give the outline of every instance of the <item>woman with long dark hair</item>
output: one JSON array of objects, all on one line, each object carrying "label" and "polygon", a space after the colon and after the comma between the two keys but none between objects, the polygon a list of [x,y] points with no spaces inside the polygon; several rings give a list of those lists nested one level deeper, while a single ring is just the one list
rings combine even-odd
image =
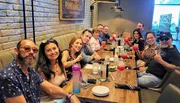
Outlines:
[{"label": "woman with long dark hair", "polygon": [[63,65],[61,61],[62,56],[61,55],[59,47],[57,41],[54,39],[51,38],[49,39],[45,42],[43,42],[40,44],[39,53],[38,61],[36,66],[36,70],[42,75],[42,77],[51,83],[56,85],[60,86],[65,79],[66,81],[66,73],[64,69]]},{"label": "woman with long dark hair", "polygon": [[127,44],[130,46],[134,46],[132,45],[137,44],[138,45],[138,49],[139,50],[135,51],[135,57],[136,55],[135,59],[136,61],[143,58],[140,57],[141,52],[144,50],[145,42],[143,39],[143,37],[141,33],[140,29],[135,29],[133,32],[133,42],[131,43],[128,42]]}]

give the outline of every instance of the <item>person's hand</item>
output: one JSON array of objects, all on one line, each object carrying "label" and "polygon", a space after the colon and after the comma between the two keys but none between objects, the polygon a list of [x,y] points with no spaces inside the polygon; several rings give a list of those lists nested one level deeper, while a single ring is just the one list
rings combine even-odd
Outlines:
[{"label": "person's hand", "polygon": [[130,37],[125,37],[124,40],[125,43],[128,43],[130,41]]},{"label": "person's hand", "polygon": [[141,67],[145,66],[145,62],[141,60],[138,60],[137,63],[137,67]]},{"label": "person's hand", "polygon": [[154,57],[154,60],[158,62],[161,62],[159,61],[163,60],[161,56],[159,50]]},{"label": "person's hand", "polygon": [[73,103],[80,103],[79,99],[74,95],[72,97],[71,95],[70,102]]},{"label": "person's hand", "polygon": [[77,62],[81,61],[83,58],[82,53],[76,58]]},{"label": "person's hand", "polygon": [[103,48],[104,47],[106,46],[106,41],[102,41],[101,43]]},{"label": "person's hand", "polygon": [[97,61],[101,59],[102,58],[98,55],[93,55],[94,60]]},{"label": "person's hand", "polygon": [[134,44],[132,48],[134,51],[138,51],[139,49],[138,44]]}]

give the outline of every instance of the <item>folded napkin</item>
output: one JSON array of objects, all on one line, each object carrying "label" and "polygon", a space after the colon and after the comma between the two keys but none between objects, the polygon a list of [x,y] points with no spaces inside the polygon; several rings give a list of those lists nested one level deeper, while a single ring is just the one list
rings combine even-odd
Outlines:
[{"label": "folded napkin", "polygon": [[137,67],[125,66],[126,69],[131,70],[139,70],[139,67]]},{"label": "folded napkin", "polygon": [[106,51],[114,51],[114,49],[103,49]]},{"label": "folded napkin", "polygon": [[140,87],[129,85],[123,84],[119,84],[115,83],[115,88],[126,89],[131,90],[140,91],[142,89]]}]

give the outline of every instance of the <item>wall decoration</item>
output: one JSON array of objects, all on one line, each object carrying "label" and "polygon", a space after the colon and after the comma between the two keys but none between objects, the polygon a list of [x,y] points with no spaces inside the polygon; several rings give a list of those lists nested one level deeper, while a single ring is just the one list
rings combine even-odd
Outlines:
[{"label": "wall decoration", "polygon": [[60,8],[60,20],[82,20],[84,18],[85,6],[85,0],[61,0],[59,1],[60,5],[59,4]]}]

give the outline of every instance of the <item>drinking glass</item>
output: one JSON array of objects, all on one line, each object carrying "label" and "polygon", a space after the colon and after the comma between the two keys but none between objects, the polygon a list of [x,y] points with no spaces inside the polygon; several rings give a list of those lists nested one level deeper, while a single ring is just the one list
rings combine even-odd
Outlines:
[{"label": "drinking glass", "polygon": [[108,56],[105,56],[105,62],[104,60],[105,64],[109,64],[110,62],[110,56],[106,55]]},{"label": "drinking glass", "polygon": [[140,50],[139,49],[138,44],[134,44],[133,47],[132,47],[134,51]]},{"label": "drinking glass", "polygon": [[106,81],[106,72],[107,74],[106,69],[106,65],[104,64],[100,64],[100,69],[101,67],[100,72],[100,79],[99,80],[103,82]]},{"label": "drinking glass", "polygon": [[120,74],[118,79],[120,80],[122,75],[121,76],[121,72],[125,69],[125,65],[123,61],[120,61],[117,68],[118,68],[119,71],[120,69]]},{"label": "drinking glass", "polygon": [[126,52],[122,52],[121,55],[122,58],[125,59],[127,58],[127,53]]},{"label": "drinking glass", "polygon": [[93,65],[92,74],[96,74],[94,75],[98,74],[98,72],[99,64],[97,63],[93,63]]}]

